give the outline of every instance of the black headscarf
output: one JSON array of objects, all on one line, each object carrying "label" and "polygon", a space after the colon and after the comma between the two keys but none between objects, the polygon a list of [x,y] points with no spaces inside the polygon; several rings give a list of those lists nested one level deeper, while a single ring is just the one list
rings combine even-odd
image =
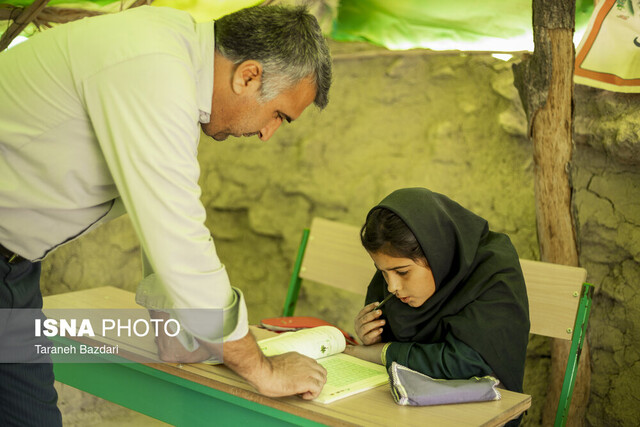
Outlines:
[{"label": "black headscarf", "polygon": [[[490,231],[486,221],[447,197],[423,188],[408,188],[395,191],[384,199],[378,206],[391,210],[402,219],[414,234],[426,257],[435,279],[436,291],[422,306],[414,308],[394,298],[387,303],[384,310],[388,325],[382,338],[388,341],[429,343],[442,342],[449,333],[478,352],[508,389],[521,392],[529,330],[528,299],[517,253],[506,235]],[[382,300],[388,293],[383,275],[378,270],[368,288],[367,303]]]}]

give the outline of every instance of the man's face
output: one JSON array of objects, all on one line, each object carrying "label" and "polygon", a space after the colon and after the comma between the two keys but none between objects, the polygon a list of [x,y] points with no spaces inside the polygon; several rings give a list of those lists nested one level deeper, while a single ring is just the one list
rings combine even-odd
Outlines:
[{"label": "man's face", "polygon": [[266,141],[271,137],[284,121],[290,122],[298,118],[307,107],[314,101],[316,92],[315,85],[311,79],[303,79],[296,85],[284,91],[271,100],[264,103],[258,101],[260,94],[260,85],[244,88],[239,93],[235,92],[222,93],[217,98],[215,90],[212,107],[211,122],[202,124],[204,133],[219,141],[225,140],[229,135],[236,137],[258,135],[261,140]]}]

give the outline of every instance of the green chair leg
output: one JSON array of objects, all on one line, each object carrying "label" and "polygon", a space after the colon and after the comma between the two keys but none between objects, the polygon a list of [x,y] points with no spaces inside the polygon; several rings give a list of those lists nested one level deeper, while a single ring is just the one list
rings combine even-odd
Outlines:
[{"label": "green chair leg", "polygon": [[301,279],[299,276],[301,266],[309,236],[310,230],[308,229],[304,229],[301,241],[299,247],[290,281],[283,311],[283,316],[293,316],[295,309],[299,293],[301,283]]},{"label": "green chair leg", "polygon": [[585,283],[583,286],[579,303],[566,370],[557,410],[554,427],[564,427],[566,423],[578,369],[578,365],[584,341],[586,338],[586,331],[592,303],[592,299],[594,288],[591,284]]}]

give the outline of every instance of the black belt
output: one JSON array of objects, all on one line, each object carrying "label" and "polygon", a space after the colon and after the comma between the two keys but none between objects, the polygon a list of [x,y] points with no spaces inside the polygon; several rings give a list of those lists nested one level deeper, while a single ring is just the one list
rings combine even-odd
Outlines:
[{"label": "black belt", "polygon": [[4,257],[6,259],[9,264],[16,264],[26,259],[17,254],[12,251],[11,251],[0,244],[0,256]]}]

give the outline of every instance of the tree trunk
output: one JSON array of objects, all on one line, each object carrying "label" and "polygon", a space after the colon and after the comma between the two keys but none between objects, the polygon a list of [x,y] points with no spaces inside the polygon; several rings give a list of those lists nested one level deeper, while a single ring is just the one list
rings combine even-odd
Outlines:
[{"label": "tree trunk", "polygon": [[[570,172],[573,147],[573,74],[575,53],[572,41],[575,11],[575,0],[533,0],[533,15],[535,50],[534,55],[514,67],[514,83],[518,89],[529,120],[529,132],[533,140],[537,229],[542,261],[574,266],[578,265],[577,245],[571,205],[572,189]],[[570,341],[554,339],[552,343],[552,362],[549,386],[543,414],[543,425],[553,425],[570,346]],[[583,349],[567,425],[578,426],[584,425],[590,387],[590,358],[588,345],[585,341]]]}]

